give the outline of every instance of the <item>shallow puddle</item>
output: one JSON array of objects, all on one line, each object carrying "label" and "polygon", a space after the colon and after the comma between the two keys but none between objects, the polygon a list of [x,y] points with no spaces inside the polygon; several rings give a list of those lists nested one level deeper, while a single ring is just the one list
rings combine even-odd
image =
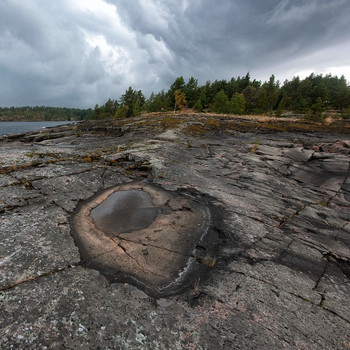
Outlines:
[{"label": "shallow puddle", "polygon": [[111,235],[116,235],[142,229],[148,227],[153,222],[157,215],[158,209],[153,204],[150,194],[141,190],[130,190],[126,191],[120,191],[112,193],[108,198],[90,212],[90,214],[97,228]]}]

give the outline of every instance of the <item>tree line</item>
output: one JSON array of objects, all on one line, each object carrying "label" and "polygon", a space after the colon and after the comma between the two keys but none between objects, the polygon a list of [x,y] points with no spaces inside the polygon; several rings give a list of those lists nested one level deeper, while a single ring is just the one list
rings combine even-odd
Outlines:
[{"label": "tree line", "polygon": [[74,120],[103,119],[112,117],[121,118],[135,116],[143,112],[157,112],[179,110],[186,107],[199,112],[206,112],[230,114],[265,114],[280,117],[290,113],[302,115],[308,119],[320,121],[325,117],[324,111],[332,110],[333,114],[337,114],[346,119],[350,118],[350,88],[344,76],[320,75],[311,74],[303,80],[296,76],[291,80],[285,80],[282,85],[273,75],[266,82],[252,80],[248,72],[244,77],[233,78],[226,80],[207,81],[204,85],[200,86],[197,79],[192,77],[186,82],[182,76],[175,79],[167,91],[163,90],[156,93],[152,92],[148,100],[141,91],[129,87],[121,97],[114,100],[110,98],[101,106],[97,105],[92,109],[84,109],[38,106],[32,107],[28,106],[22,107],[0,107],[0,120]]},{"label": "tree line", "polygon": [[58,107],[36,106],[30,107],[32,106],[16,107],[0,107],[0,120],[43,120],[48,121],[52,120],[56,121],[75,120],[80,121],[78,120],[90,119],[94,118],[94,114],[92,109],[82,109],[74,108]]},{"label": "tree line", "polygon": [[285,80],[282,85],[273,74],[268,81],[262,82],[251,78],[248,72],[244,77],[232,78],[228,80],[216,80],[212,82],[208,81],[202,86],[198,86],[198,80],[192,77],[186,82],[182,76],[177,78],[171,85],[167,91],[163,90],[157,93],[152,92],[147,100],[141,90],[135,90],[130,86],[118,100],[109,99],[103,106],[96,105],[93,111],[93,119],[101,119],[111,117],[128,117],[138,115],[143,111],[148,112],[157,112],[175,110],[185,107],[190,108],[198,112],[207,112],[231,114],[265,114],[279,117],[288,112],[304,115],[306,119],[321,120],[324,116],[324,110],[331,110],[345,118],[350,118],[350,88],[344,76],[320,75],[311,74],[303,80],[296,76],[291,80]]}]

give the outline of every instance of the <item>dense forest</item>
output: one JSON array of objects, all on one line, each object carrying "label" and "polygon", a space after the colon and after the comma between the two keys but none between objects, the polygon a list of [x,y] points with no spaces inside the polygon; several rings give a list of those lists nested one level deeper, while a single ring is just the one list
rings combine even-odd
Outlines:
[{"label": "dense forest", "polygon": [[157,93],[152,93],[147,100],[141,90],[135,90],[130,86],[118,100],[109,99],[103,106],[96,105],[93,111],[93,119],[101,119],[112,117],[125,117],[137,115],[143,111],[148,112],[154,112],[176,110],[186,107],[199,112],[207,112],[231,114],[265,114],[279,117],[292,114],[301,115],[307,119],[321,121],[325,116],[325,111],[346,118],[350,118],[350,88],[344,76],[339,77],[330,75],[318,75],[312,74],[304,79],[295,76],[291,81],[287,80],[281,85],[273,75],[265,82],[250,79],[249,72],[243,77],[233,78],[229,81],[225,80],[208,81],[204,86],[198,86],[198,80],[192,77],[186,83],[183,77],[178,77],[170,87],[168,91],[163,90]]},{"label": "dense forest", "polygon": [[79,109],[39,106],[31,107],[27,106],[25,107],[0,107],[0,120],[43,120],[48,121],[52,120],[56,121],[75,120],[80,120],[89,119],[93,118],[93,109]]},{"label": "dense forest", "polygon": [[272,75],[267,82],[263,82],[251,79],[248,72],[244,77],[233,78],[226,80],[207,81],[203,86],[198,86],[198,80],[192,77],[186,83],[182,76],[175,79],[167,91],[153,92],[147,100],[142,91],[129,87],[119,99],[110,99],[102,106],[96,105],[94,109],[81,109],[35,106],[0,108],[0,120],[75,120],[102,119],[114,117],[118,118],[134,116],[144,112],[174,111],[188,108],[198,112],[206,112],[230,114],[263,114],[280,117],[291,115],[300,115],[305,119],[321,121],[330,113],[346,119],[350,119],[350,88],[344,76],[320,75],[311,74],[303,80],[295,76],[291,81],[287,80],[282,84]]}]

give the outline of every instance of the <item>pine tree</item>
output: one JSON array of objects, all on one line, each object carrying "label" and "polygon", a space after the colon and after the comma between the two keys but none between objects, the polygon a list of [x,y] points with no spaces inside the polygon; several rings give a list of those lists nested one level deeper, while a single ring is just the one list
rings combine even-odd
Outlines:
[{"label": "pine tree", "polygon": [[245,106],[246,102],[243,94],[240,94],[236,92],[237,93],[234,93],[230,101],[231,107],[231,112],[234,114],[243,114],[245,110]]},{"label": "pine tree", "polygon": [[224,114],[230,113],[231,107],[230,101],[224,91],[225,90],[220,90],[215,96],[213,102],[211,106],[211,111],[217,113],[226,113]]},{"label": "pine tree", "polygon": [[192,108],[197,100],[199,96],[198,81],[198,79],[193,78],[195,77],[190,77],[189,81],[188,82],[184,87],[184,90],[183,90],[186,96],[187,103],[189,108]]},{"label": "pine tree", "polygon": [[201,100],[202,99],[198,99],[195,104],[194,103],[193,109],[198,112],[202,112],[203,108],[203,106]]}]

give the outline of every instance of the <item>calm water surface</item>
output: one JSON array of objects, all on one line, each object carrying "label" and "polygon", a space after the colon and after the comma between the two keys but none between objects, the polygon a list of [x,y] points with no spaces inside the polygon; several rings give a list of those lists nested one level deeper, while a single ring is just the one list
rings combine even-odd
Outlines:
[{"label": "calm water surface", "polygon": [[0,121],[0,136],[5,135],[9,135],[22,133],[32,131],[39,130],[46,127],[53,127],[59,125],[72,123],[74,122],[64,121],[30,121],[26,122],[4,121]]}]

